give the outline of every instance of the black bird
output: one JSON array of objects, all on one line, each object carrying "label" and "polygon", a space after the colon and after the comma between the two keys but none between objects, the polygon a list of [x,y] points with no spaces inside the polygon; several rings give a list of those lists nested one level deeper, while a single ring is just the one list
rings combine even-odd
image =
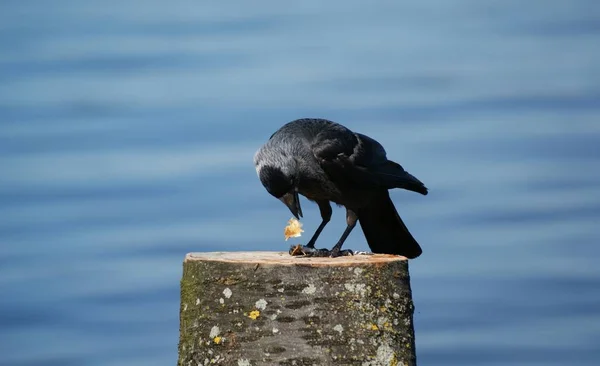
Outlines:
[{"label": "black bird", "polygon": [[404,170],[402,166],[388,159],[382,145],[368,136],[353,132],[340,124],[324,119],[305,118],[292,121],[281,127],[255,154],[254,161],[259,179],[269,193],[283,202],[298,220],[302,215],[299,193],[318,204],[323,220],[304,249],[304,253],[314,253],[315,242],[323,229],[330,220],[332,213],[330,201],[345,207],[347,226],[339,240],[331,250],[323,250],[332,257],[353,253],[340,249],[358,220],[372,252],[403,255],[409,258],[418,257],[422,252],[421,247],[413,237],[398,214],[388,192],[391,188],[401,188],[427,195],[428,190],[421,181]]}]

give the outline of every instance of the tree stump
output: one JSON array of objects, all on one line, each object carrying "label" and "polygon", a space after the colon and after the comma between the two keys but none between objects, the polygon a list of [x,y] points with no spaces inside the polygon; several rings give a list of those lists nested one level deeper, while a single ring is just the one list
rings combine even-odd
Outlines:
[{"label": "tree stump", "polygon": [[361,255],[333,258],[316,258],[294,257],[282,252],[215,252],[211,253],[190,253],[185,257],[181,287],[179,366],[216,365],[257,366],[262,365],[338,365],[384,366],[416,365],[413,319],[413,309],[407,258],[389,255]]}]

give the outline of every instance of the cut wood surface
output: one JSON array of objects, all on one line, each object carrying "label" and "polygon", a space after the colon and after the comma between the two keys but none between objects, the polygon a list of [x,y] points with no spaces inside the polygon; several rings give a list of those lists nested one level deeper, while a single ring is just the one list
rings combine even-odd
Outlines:
[{"label": "cut wood surface", "polygon": [[317,258],[295,257],[283,252],[214,252],[188,254],[184,260],[181,288],[179,366],[198,365],[350,365],[377,366],[416,365],[413,323],[413,310],[407,260],[403,257],[388,255],[361,255],[333,258]]},{"label": "cut wood surface", "polygon": [[241,263],[268,264],[291,265],[330,266],[337,266],[358,265],[384,263],[407,260],[403,256],[381,254],[345,256],[336,258],[324,257],[314,257],[292,256],[285,252],[256,251],[254,252],[218,252],[190,253],[186,256],[185,261],[211,261]]}]

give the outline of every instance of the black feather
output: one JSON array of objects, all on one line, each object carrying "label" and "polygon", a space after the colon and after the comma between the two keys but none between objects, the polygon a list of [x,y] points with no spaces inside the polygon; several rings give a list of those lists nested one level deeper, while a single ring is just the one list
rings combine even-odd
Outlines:
[{"label": "black feather", "polygon": [[408,258],[415,258],[421,255],[422,251],[421,247],[413,237],[398,214],[394,205],[389,196],[388,191],[384,190],[374,195],[369,204],[359,209],[358,214],[360,224],[368,244],[372,252],[377,253],[395,254],[402,255]]}]

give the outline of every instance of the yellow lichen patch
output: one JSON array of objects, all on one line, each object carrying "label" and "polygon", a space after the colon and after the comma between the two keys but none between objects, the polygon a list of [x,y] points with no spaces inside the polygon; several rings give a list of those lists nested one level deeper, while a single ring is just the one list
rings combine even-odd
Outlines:
[{"label": "yellow lichen patch", "polygon": [[302,229],[302,225],[296,218],[292,218],[288,221],[288,225],[284,228],[284,236],[286,241],[291,237],[300,237],[302,232],[305,231]]},{"label": "yellow lichen patch", "polygon": [[260,315],[260,311],[256,310],[252,310],[248,316],[250,318],[253,320],[256,320]]},{"label": "yellow lichen patch", "polygon": [[220,344],[222,341],[222,337],[218,336],[216,337],[214,337],[213,340],[215,344]]},{"label": "yellow lichen patch", "polygon": [[376,324],[372,324],[371,326],[371,330],[375,331],[380,329],[378,327]]}]

